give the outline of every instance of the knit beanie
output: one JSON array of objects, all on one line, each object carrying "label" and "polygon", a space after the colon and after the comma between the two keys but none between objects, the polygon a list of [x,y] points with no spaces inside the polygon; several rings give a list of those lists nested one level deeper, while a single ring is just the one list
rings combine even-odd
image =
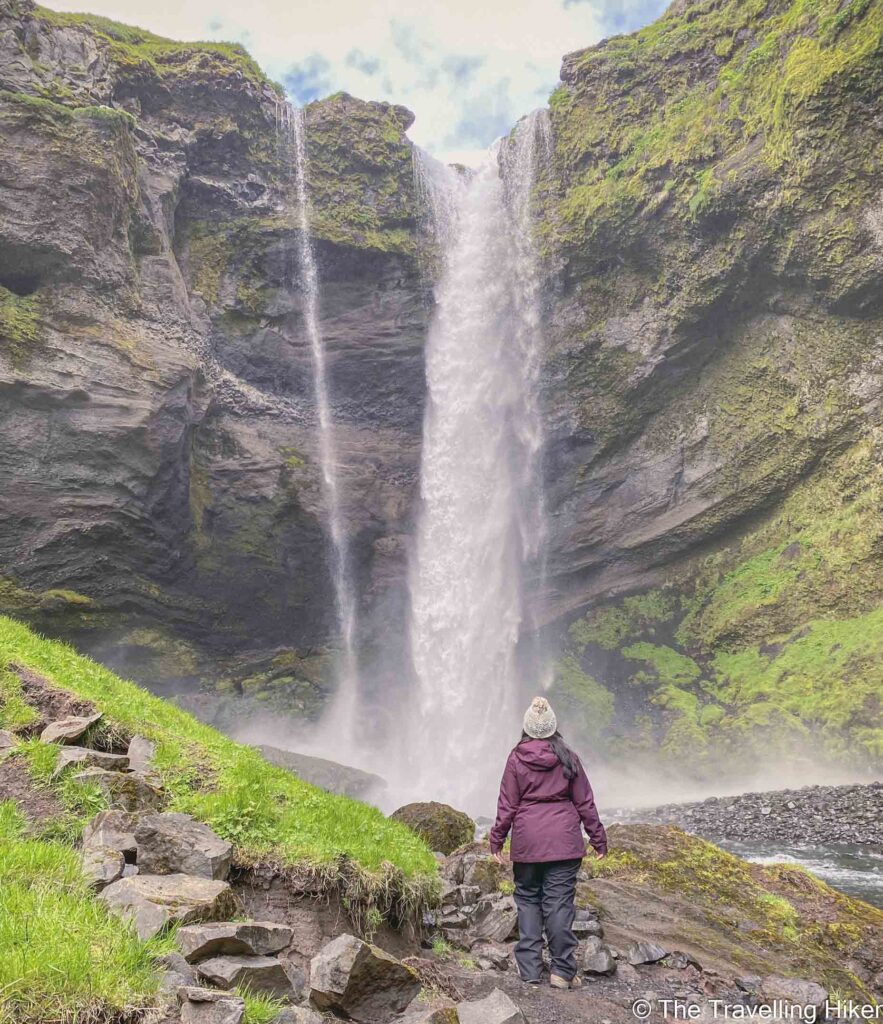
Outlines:
[{"label": "knit beanie", "polygon": [[536,696],[525,713],[523,723],[524,732],[534,739],[544,739],[553,735],[557,730],[557,722],[555,714],[547,700],[543,697]]}]

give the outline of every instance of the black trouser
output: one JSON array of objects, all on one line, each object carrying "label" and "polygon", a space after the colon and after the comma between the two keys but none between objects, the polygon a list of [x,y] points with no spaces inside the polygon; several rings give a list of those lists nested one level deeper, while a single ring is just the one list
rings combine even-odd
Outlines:
[{"label": "black trouser", "polygon": [[521,978],[526,981],[537,981],[541,979],[542,965],[543,934],[544,928],[550,949],[552,973],[569,980],[577,973],[575,953],[577,941],[572,929],[575,912],[574,900],[577,876],[581,863],[581,859],[531,863],[514,863],[515,899],[518,910],[519,939],[515,949],[515,956]]}]

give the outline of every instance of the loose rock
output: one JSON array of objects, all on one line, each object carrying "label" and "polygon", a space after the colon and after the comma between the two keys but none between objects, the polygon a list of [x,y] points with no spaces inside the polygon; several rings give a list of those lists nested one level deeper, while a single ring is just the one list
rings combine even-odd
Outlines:
[{"label": "loose rock", "polygon": [[140,874],[133,877],[120,879],[105,888],[100,897],[113,909],[133,921],[136,931],[141,939],[145,940],[158,934],[171,923],[187,924],[222,916],[232,909],[233,902],[229,885],[225,882],[178,874],[162,876]]},{"label": "loose rock", "polygon": [[159,965],[162,970],[161,989],[166,992],[176,992],[183,987],[198,987],[198,979],[195,971],[180,953],[173,952],[160,958]]},{"label": "loose rock", "polygon": [[192,963],[211,957],[244,955],[265,956],[279,952],[290,943],[293,935],[292,928],[270,922],[250,922],[208,923],[181,927],[176,934],[176,939],[185,958]]},{"label": "loose rock", "polygon": [[465,934],[470,946],[480,942],[503,942],[511,936],[517,924],[517,909],[513,896],[496,895],[482,898],[476,908]]},{"label": "loose rock", "polygon": [[225,879],[229,873],[233,850],[231,844],[217,836],[207,825],[196,821],[189,815],[179,813],[145,814],[137,822],[134,834],[137,846],[139,871],[149,874],[163,874],[180,873],[215,879]]},{"label": "loose rock", "polygon": [[634,966],[644,964],[650,964],[658,962],[668,955],[667,951],[662,947],[655,943],[648,941],[642,941],[634,944],[628,950],[627,957],[629,964]]},{"label": "loose rock", "polygon": [[372,1022],[377,1019],[385,1019],[405,1009],[417,994],[421,986],[415,972],[382,950],[345,933],[329,943],[312,959],[310,972],[311,1000],[319,1009],[329,1009],[343,1013],[357,1021]]},{"label": "loose rock", "polygon": [[136,773],[144,774],[150,770],[151,763],[156,751],[156,744],[142,736],[134,735],[129,743],[127,753],[130,769]]},{"label": "loose rock", "polygon": [[64,718],[51,723],[44,728],[40,736],[41,743],[57,743],[68,744],[73,743],[81,737],[89,727],[101,719],[103,715],[99,712],[90,716],[73,716]]},{"label": "loose rock", "polygon": [[609,976],[617,970],[617,964],[611,950],[596,936],[592,936],[587,940],[583,958],[583,970],[586,974],[602,976]]},{"label": "loose rock", "polygon": [[475,824],[469,816],[445,804],[432,801],[411,803],[396,810],[390,817],[394,820],[401,822],[422,837],[430,848],[447,856],[459,847],[473,841],[475,832]]},{"label": "loose rock", "polygon": [[287,1007],[273,1020],[272,1024],[327,1024],[327,1019],[315,1011],[307,1007],[293,1006],[295,1007]]},{"label": "loose rock", "polygon": [[110,753],[77,746],[65,746],[60,749],[53,774],[53,779],[58,777],[65,769],[72,765],[77,765],[85,767],[96,767],[114,771],[123,771],[128,767],[129,761],[127,756]]},{"label": "loose rock", "polygon": [[181,1024],[241,1024],[245,1013],[245,1004],[242,998],[228,993],[195,987],[185,987],[178,992],[181,1003]]},{"label": "loose rock", "polygon": [[134,811],[160,808],[164,798],[162,791],[141,777],[135,774],[125,774],[100,768],[89,768],[73,777],[74,781],[81,784],[97,784],[107,800],[112,809]]},{"label": "loose rock", "polygon": [[795,1005],[819,1007],[823,1006],[828,998],[828,993],[823,987],[811,981],[794,978],[789,978],[772,975],[763,978],[759,988],[759,996],[763,1001],[770,1002],[781,1000]]},{"label": "loose rock", "polygon": [[125,864],[124,856],[121,852],[104,847],[83,849],[82,856],[82,872],[96,891],[102,890],[122,877]]},{"label": "loose rock", "polygon": [[0,754],[4,751],[12,749],[17,744],[18,740],[14,733],[8,730],[0,729]]},{"label": "loose rock", "polygon": [[458,1003],[457,1008],[460,1024],[525,1024],[525,1020],[521,1011],[516,1005],[505,993],[498,989],[494,989],[486,998],[476,1001]]},{"label": "loose rock", "polygon": [[137,849],[134,832],[138,819],[138,814],[116,810],[106,810],[98,813],[85,827],[82,838],[82,846],[84,850],[106,848],[118,851],[123,854],[135,855]]},{"label": "loose rock", "polygon": [[263,956],[222,956],[210,959],[198,965],[197,972],[202,978],[220,987],[231,989],[243,985],[253,992],[265,993],[278,998],[292,999],[297,991],[297,978],[289,976],[285,964],[275,958]]}]

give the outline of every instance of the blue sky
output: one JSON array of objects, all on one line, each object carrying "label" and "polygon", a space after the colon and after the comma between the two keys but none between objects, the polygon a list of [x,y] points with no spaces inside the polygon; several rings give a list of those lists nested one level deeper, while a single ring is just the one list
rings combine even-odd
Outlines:
[{"label": "blue sky", "polygon": [[631,31],[654,20],[665,8],[669,0],[508,0],[303,0],[296,4],[279,0],[190,0],[184,5],[178,0],[50,0],[50,6],[60,10],[89,10],[178,39],[212,39],[241,41],[270,75],[285,85],[294,100],[303,103],[341,89],[360,97],[403,103],[418,115],[409,137],[441,158],[471,161],[523,114],[543,104],[556,83],[562,55],[613,34]]}]

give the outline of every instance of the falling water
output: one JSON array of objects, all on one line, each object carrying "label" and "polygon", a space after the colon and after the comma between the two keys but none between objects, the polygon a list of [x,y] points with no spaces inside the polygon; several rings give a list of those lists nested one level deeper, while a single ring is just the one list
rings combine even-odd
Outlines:
[{"label": "falling water", "polygon": [[409,746],[409,788],[415,793],[446,799],[468,810],[488,810],[505,754],[517,736],[522,697],[516,651],[525,623],[525,575],[540,554],[545,532],[539,472],[542,435],[537,389],[541,352],[539,276],[530,227],[530,199],[535,179],[542,119],[534,116],[522,123],[508,149],[495,149],[467,182],[456,172],[422,158],[420,178],[435,224],[435,236],[444,249],[426,355],[428,394],[421,469],[421,507],[410,574],[411,612],[410,638],[416,679],[415,699],[406,721]]},{"label": "falling water", "polygon": [[298,225],[298,259],[304,298],[303,316],[311,354],[315,401],[318,423],[318,446],[323,494],[331,543],[333,585],[340,633],[340,653],[337,668],[337,692],[322,731],[339,740],[351,734],[351,723],[358,697],[358,668],[355,648],[356,626],[356,608],[348,545],[342,509],[339,470],[329,394],[326,358],[319,318],[319,282],[316,261],[310,234],[308,171],[304,112],[284,102],[277,105],[277,126],[294,166],[294,171]]}]

